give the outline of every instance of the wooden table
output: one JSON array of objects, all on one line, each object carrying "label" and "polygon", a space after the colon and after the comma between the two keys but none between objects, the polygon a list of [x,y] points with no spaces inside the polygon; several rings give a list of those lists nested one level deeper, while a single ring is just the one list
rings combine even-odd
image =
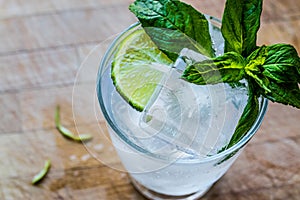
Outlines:
[{"label": "wooden table", "polygon": [[[10,200],[27,199],[94,199],[144,199],[132,186],[126,172],[115,170],[121,168],[107,135],[107,131],[96,100],[94,91],[97,66],[92,66],[89,62],[96,63],[100,60],[102,50],[98,48],[91,54],[86,62],[82,63],[90,51],[97,45],[108,38],[118,33],[137,20],[127,9],[131,0],[15,0],[1,0],[0,5],[0,109],[2,115],[0,121],[0,199]],[[229,171],[207,194],[203,199],[231,199],[300,199],[300,111],[290,107],[271,103],[261,128]],[[259,44],[269,44],[283,42],[293,44],[300,53],[300,0],[265,0],[261,29],[259,33]],[[93,140],[84,144],[73,142],[62,137],[55,128],[54,113],[56,105],[61,105],[62,124],[73,131],[88,132],[94,136]],[[225,0],[208,0],[196,1],[188,0],[202,12],[221,18]],[[31,186],[31,179],[42,167],[46,159],[51,159],[52,167],[45,180],[36,186]]]}]

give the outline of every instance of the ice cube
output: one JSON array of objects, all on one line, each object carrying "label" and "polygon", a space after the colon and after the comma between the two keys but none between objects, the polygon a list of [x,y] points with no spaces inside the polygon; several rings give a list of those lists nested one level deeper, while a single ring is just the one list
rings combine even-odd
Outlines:
[{"label": "ice cube", "polygon": [[216,153],[228,143],[232,135],[247,101],[247,90],[243,89],[233,88],[227,84],[223,83],[214,85],[195,85],[181,79],[182,72],[185,68],[186,64],[181,57],[187,57],[191,60],[197,61],[207,59],[206,57],[190,50],[184,49],[176,62],[174,67],[167,72],[164,79],[141,115],[139,122],[139,126],[151,139],[156,141],[157,147],[152,146],[151,149],[164,149],[159,145],[170,145],[177,149],[184,156],[194,156],[201,157],[211,155]]},{"label": "ice cube", "polygon": [[[224,100],[225,98],[212,98],[210,97],[216,95],[221,96],[220,91],[216,92],[210,91],[210,87],[194,85],[180,79],[181,72],[175,69],[172,69],[164,85],[161,85],[160,91],[157,97],[151,102],[147,106],[142,115],[140,122],[140,127],[151,136],[167,141],[180,148],[181,151],[195,153],[199,155],[207,155],[209,150],[211,149],[206,146],[213,147],[219,136],[219,131],[222,127],[216,124],[211,124],[215,116],[220,117],[219,110],[220,99]],[[207,140],[206,137],[207,134],[211,135]],[[214,131],[211,131],[210,127],[214,127]]]}]

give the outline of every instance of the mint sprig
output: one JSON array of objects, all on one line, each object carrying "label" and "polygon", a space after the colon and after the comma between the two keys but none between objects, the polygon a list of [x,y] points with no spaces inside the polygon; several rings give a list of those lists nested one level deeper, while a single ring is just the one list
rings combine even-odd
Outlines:
[{"label": "mint sprig", "polygon": [[[247,58],[243,58],[241,55],[234,52],[228,52],[221,56],[208,60],[192,63],[187,67],[182,76],[183,78],[192,83],[200,85],[222,83],[230,83],[239,81],[242,79],[246,79],[250,82],[256,82],[254,89],[258,91],[258,95],[262,95],[272,101],[300,108],[300,91],[298,85],[300,78],[299,72],[300,62],[296,49],[292,46],[287,44],[277,44],[269,46],[264,46],[260,47],[251,53]],[[249,96],[253,95],[249,91]]]},{"label": "mint sprig", "polygon": [[[300,79],[299,75],[300,59],[297,52],[293,46],[285,44],[277,44],[268,46],[256,47],[257,32],[260,25],[260,17],[262,9],[262,0],[242,1],[244,0],[227,0],[223,17],[221,30],[225,41],[225,55],[234,52],[243,56],[246,64],[243,67],[237,68],[235,62],[232,62],[231,66],[227,66],[227,70],[220,71],[220,75],[214,79],[219,78],[219,82],[224,82],[229,83],[236,80],[226,78],[231,75],[234,75],[233,70],[237,74],[236,81],[241,79],[240,75],[245,76],[241,78],[247,79],[249,84],[248,101],[232,137],[227,147],[223,148],[221,151],[226,149],[237,143],[248,132],[250,128],[255,122],[258,115],[258,110],[259,106],[258,99],[261,95],[272,101],[300,108],[300,92],[298,84]],[[184,71],[183,78],[190,82],[190,75],[194,80],[207,79],[200,70],[191,70],[199,67],[190,66]],[[215,65],[218,66],[222,57],[213,59]],[[199,84],[194,81],[193,83]],[[193,64],[196,66],[199,64]]]},{"label": "mint sprig", "polygon": [[215,84],[224,82],[233,85],[237,84],[242,79],[248,80],[248,100],[234,133],[228,145],[219,151],[222,151],[236,144],[249,130],[255,122],[259,113],[259,97],[263,96],[272,101],[300,108],[300,91],[299,87],[300,79],[300,59],[297,52],[293,46],[286,44],[278,44],[258,47],[256,43],[257,35],[260,25],[260,18],[262,11],[263,0],[227,0],[222,20],[221,32],[225,40],[225,52],[223,56],[215,57],[209,32],[208,23],[205,16],[190,6],[177,0],[137,0],[130,5],[130,9],[138,18],[146,32],[158,47],[162,51],[174,61],[178,58],[180,51],[185,47],[210,57],[209,61],[191,62],[183,73],[182,78],[192,83],[203,85],[208,84]]}]

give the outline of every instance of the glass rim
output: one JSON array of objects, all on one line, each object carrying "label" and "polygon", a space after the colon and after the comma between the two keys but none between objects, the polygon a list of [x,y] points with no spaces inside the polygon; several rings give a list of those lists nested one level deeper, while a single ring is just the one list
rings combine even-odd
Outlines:
[{"label": "glass rim", "polygon": [[[122,131],[113,121],[106,110],[106,107],[103,100],[101,90],[100,84],[102,75],[102,70],[108,63],[109,59],[113,53],[115,49],[117,44],[122,40],[124,35],[129,31],[134,28],[138,27],[140,24],[138,21],[127,28],[117,36],[109,46],[104,55],[100,63],[97,78],[97,94],[100,107],[107,124],[116,134],[120,139],[132,148],[138,151],[138,152],[154,158],[156,159],[168,161],[170,160],[166,156],[162,156],[151,152],[139,146],[126,137],[122,132]],[[264,117],[267,110],[268,104],[268,99],[261,96],[261,98],[259,114],[255,122],[250,129],[245,135],[244,137],[231,147],[219,153],[209,156],[203,158],[183,159],[180,157],[174,160],[174,162],[183,164],[196,163],[204,163],[223,158],[228,155],[240,149],[250,141],[250,140],[255,134],[259,128],[262,123]],[[217,27],[222,22],[216,18],[211,16],[207,16],[213,26]]]}]

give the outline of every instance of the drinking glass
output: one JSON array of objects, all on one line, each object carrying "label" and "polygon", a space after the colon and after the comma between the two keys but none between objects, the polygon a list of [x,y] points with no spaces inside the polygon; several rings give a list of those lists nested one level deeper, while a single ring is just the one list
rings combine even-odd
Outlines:
[{"label": "drinking glass", "polygon": [[[111,78],[111,66],[114,55],[119,44],[123,41],[125,37],[141,27],[138,23],[131,26],[118,36],[110,46],[107,51],[101,62],[98,73],[97,88],[98,99],[103,114],[106,120],[106,124],[113,144],[125,168],[128,172],[131,178],[133,185],[146,197],[152,199],[195,199],[204,195],[214,183],[222,177],[234,162],[246,144],[254,135],[261,124],[266,111],[268,102],[263,98],[260,99],[260,103],[259,114],[254,124],[241,140],[231,147],[221,152],[205,156],[200,156],[194,155],[184,148],[181,148],[179,143],[175,141],[169,141],[160,137],[146,133],[144,129],[140,125],[141,115],[146,114],[136,111],[118,94]],[[212,17],[208,17],[210,24],[211,33],[218,54],[223,50],[223,42],[220,31],[220,21]],[[163,129],[157,131],[165,131]]]}]

